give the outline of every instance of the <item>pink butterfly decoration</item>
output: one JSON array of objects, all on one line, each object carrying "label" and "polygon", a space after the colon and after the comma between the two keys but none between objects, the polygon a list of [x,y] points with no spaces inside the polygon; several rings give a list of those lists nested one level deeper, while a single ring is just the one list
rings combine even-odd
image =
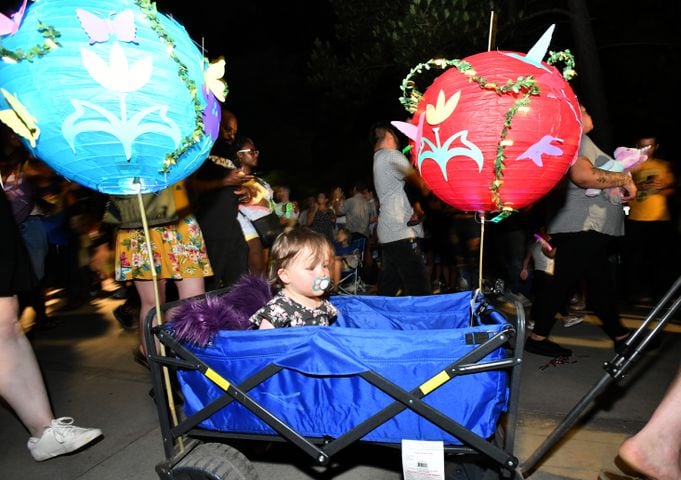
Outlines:
[{"label": "pink butterfly decoration", "polygon": [[542,155],[559,156],[563,154],[563,150],[556,146],[552,145],[552,142],[556,142],[563,143],[561,139],[548,135],[544,135],[539,141],[528,148],[524,153],[517,157],[517,160],[527,159],[531,159],[538,167],[542,167],[543,165]]},{"label": "pink butterfly decoration", "polygon": [[20,9],[9,17],[8,17],[0,12],[0,36],[4,36],[9,34],[13,35],[17,32],[23,18],[24,14],[27,4],[27,0],[24,0]]},{"label": "pink butterfly decoration", "polygon": [[136,42],[136,28],[134,24],[134,15],[132,10],[127,9],[117,14],[112,15],[112,18],[103,19],[92,13],[82,9],[76,9],[76,14],[82,26],[89,38],[90,45],[108,41],[110,36],[114,36],[119,40],[125,42]]}]

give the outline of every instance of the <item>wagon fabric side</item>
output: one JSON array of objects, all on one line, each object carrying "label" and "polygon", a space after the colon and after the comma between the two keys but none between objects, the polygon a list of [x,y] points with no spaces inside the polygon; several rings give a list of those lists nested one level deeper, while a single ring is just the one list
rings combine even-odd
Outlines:
[{"label": "wagon fabric side", "polygon": [[[508,400],[508,377],[505,369],[485,369],[484,365],[503,361],[507,352],[501,347],[479,355],[469,373],[462,369],[455,375],[447,375],[447,368],[458,359],[471,357],[484,344],[509,327],[504,323],[482,324],[472,312],[470,292],[461,294],[394,298],[371,296],[333,297],[341,315],[333,327],[305,327],[257,331],[221,331],[207,347],[186,346],[192,353],[209,367],[210,375],[200,371],[178,371],[187,417],[200,413],[202,408],[224,395],[224,385],[214,378],[226,379],[231,385],[239,385],[267,368],[276,367],[276,372],[246,392],[253,401],[304,437],[319,438],[340,438],[396,401],[390,390],[392,384],[405,392],[416,391],[426,404],[480,438],[492,438]],[[441,440],[448,445],[460,445],[463,441],[407,407],[361,436],[366,442],[399,443],[402,439]],[[216,431],[258,435],[277,435],[273,428],[238,401],[233,401],[201,422],[199,427]],[[366,378],[378,378],[375,385]],[[389,387],[381,388],[384,379]]]}]

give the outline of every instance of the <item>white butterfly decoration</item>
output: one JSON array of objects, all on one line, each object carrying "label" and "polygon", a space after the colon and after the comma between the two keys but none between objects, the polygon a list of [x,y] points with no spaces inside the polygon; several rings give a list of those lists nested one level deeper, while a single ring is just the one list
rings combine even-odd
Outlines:
[{"label": "white butterfly decoration", "polygon": [[225,60],[221,57],[217,61],[210,63],[204,74],[204,79],[207,89],[221,102],[225,102],[227,90],[226,83],[223,79],[225,72]]},{"label": "white butterfly decoration", "polygon": [[36,123],[36,118],[30,114],[27,108],[19,101],[15,95],[11,94],[3,88],[0,88],[0,91],[11,108],[10,109],[0,110],[0,120],[12,129],[18,135],[28,140],[32,148],[36,146],[36,141],[40,133],[40,130]]},{"label": "white butterfly decoration", "polygon": [[76,14],[82,26],[89,38],[90,45],[108,41],[112,36],[123,42],[129,42],[136,43],[136,28],[134,22],[134,14],[132,10],[127,9],[117,14],[112,14],[110,18],[101,18],[91,12],[81,9],[76,9]]}]

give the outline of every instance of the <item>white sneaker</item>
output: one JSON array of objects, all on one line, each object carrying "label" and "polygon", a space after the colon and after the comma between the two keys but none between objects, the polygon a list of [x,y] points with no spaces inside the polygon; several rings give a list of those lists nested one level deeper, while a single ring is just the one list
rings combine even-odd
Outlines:
[{"label": "white sneaker", "polygon": [[563,326],[566,327],[571,327],[579,324],[583,322],[584,321],[584,317],[575,315],[569,315],[571,316],[564,317],[563,320]]},{"label": "white sneaker", "polygon": [[47,427],[40,438],[32,437],[29,440],[27,446],[35,461],[42,461],[77,450],[102,435],[102,430],[95,428],[82,428],[73,425],[73,418],[69,417],[62,417],[51,422],[51,426]]}]

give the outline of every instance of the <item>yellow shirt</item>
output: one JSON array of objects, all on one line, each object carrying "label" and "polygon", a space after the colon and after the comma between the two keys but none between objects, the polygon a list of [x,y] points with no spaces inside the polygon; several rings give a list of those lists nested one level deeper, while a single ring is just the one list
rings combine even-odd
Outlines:
[{"label": "yellow shirt", "polygon": [[[667,203],[667,195],[657,190],[644,190],[639,188],[636,198],[629,202],[630,208],[629,219],[636,221],[668,221],[671,219],[669,209]],[[645,183],[647,179],[653,177],[660,180],[670,188],[673,188],[674,182],[674,177],[669,164],[665,161],[659,159],[651,158],[642,163],[632,171],[632,175],[634,182],[638,185]]]}]

